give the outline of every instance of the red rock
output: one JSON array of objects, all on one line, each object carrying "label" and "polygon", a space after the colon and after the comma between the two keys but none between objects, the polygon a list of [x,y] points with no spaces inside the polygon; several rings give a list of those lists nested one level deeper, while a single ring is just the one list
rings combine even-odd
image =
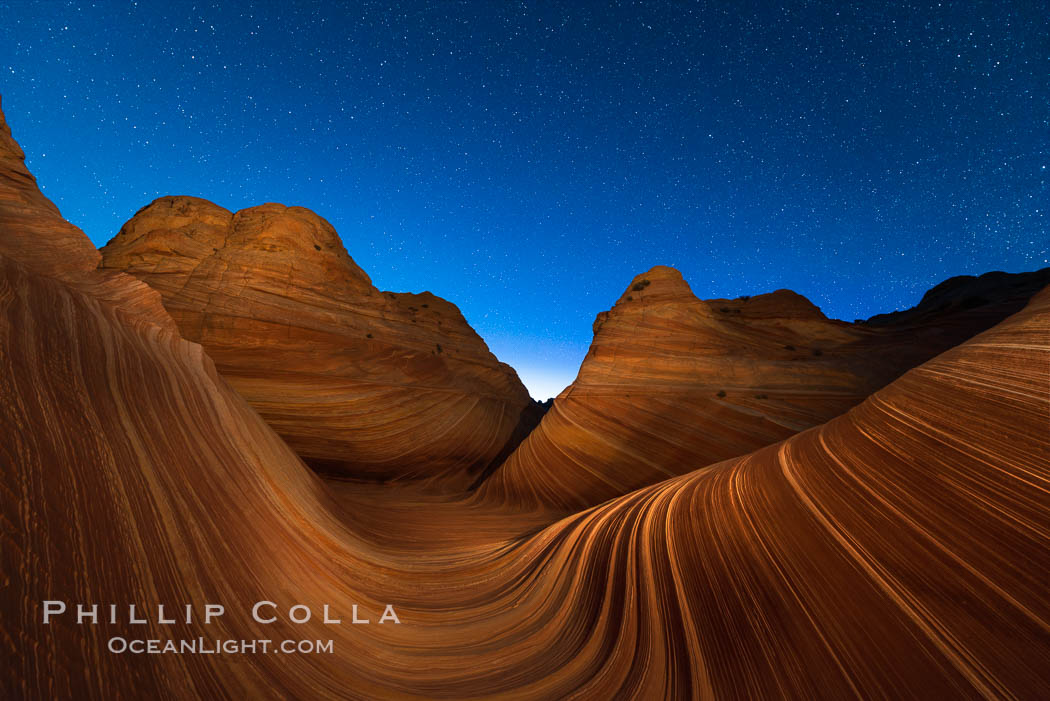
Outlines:
[{"label": "red rock", "polygon": [[512,368],[498,361],[453,304],[431,294],[380,292],[347,253],[331,224],[305,208],[268,204],[233,213],[198,197],[165,197],[140,210],[103,249],[102,268],[129,272],[158,291],[185,338],[201,343],[224,376],[300,455],[323,472],[374,479],[441,478],[465,488],[486,468],[501,461],[522,436],[516,430],[531,399]]},{"label": "red rock", "polygon": [[1050,270],[1001,279],[986,305],[950,305],[914,323],[914,315],[885,325],[853,324],[827,319],[812,302],[788,289],[736,300],[698,300],[677,270],[661,266],[635,278],[611,310],[599,314],[594,324],[594,340],[575,381],[557,399],[540,424],[479,490],[480,497],[525,507],[541,506],[575,511],[655,482],[761,448],[839,415],[906,371],[1004,319],[1050,280]]},{"label": "red rock", "polygon": [[[432,495],[418,485],[340,484],[338,499],[223,380],[199,345],[180,338],[175,330],[92,292],[121,279],[100,273],[46,275],[0,251],[0,641],[0,691],[9,698],[599,698],[1039,698],[1045,695],[1050,609],[1044,574],[1050,570],[1050,438],[1050,288],[996,327],[908,372],[844,415],[780,443],[642,489],[565,518],[519,512]],[[226,613],[211,623],[141,624],[77,623],[74,611],[45,625],[40,621],[44,600],[76,603],[143,607],[222,604]],[[120,654],[106,650],[114,637],[143,641],[332,641],[330,653]],[[309,606],[316,615],[303,625],[253,623],[251,607],[265,600]],[[383,603],[396,605],[401,625],[375,625]],[[354,603],[374,622],[366,627],[348,623]],[[326,625],[320,613],[326,604],[343,621]],[[19,237],[25,233],[0,227],[0,238]],[[65,235],[40,224],[38,235]],[[664,319],[685,318],[667,308]]]},{"label": "red rock", "polygon": [[1,110],[0,113],[0,233],[0,254],[14,258],[35,271],[52,275],[94,269],[101,256],[82,231],[65,221],[56,206],[40,192],[35,179],[24,165],[24,152],[14,140]]}]

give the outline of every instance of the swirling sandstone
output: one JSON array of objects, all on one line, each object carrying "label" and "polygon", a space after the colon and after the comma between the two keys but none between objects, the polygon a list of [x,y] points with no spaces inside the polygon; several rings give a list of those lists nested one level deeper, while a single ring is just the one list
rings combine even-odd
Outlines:
[{"label": "swirling sandstone", "polygon": [[[199,345],[181,339],[174,327],[92,290],[101,273],[46,275],[0,251],[0,573],[0,696],[7,698],[724,698],[1038,698],[1045,695],[1050,661],[1050,605],[1043,576],[1050,568],[1050,289],[1001,324],[902,376],[841,417],[746,456],[704,467],[560,519],[436,496],[419,486],[321,482],[222,378]],[[228,614],[211,624],[77,624],[72,615],[41,625],[41,601],[57,598],[72,602],[225,604]],[[333,639],[333,654],[137,655],[107,653],[110,636],[168,639]],[[254,624],[249,608],[261,599],[332,607],[344,624]],[[396,606],[402,625],[351,626],[348,612],[354,602],[375,616],[385,602]],[[0,239],[24,233],[0,227]]]},{"label": "swirling sandstone", "polygon": [[57,208],[39,189],[35,178],[25,166],[23,150],[13,138],[4,114],[0,109],[0,255],[13,259],[29,270],[62,279],[72,285],[81,287],[97,298],[105,299],[119,306],[126,312],[143,315],[154,323],[174,329],[174,323],[161,307],[159,295],[131,276],[112,271],[97,275],[94,271],[101,256],[82,231],[65,220]]},{"label": "swirling sandstone", "polygon": [[57,208],[39,189],[35,178],[24,165],[25,153],[14,139],[2,111],[0,111],[0,233],[0,254],[14,257],[30,268],[52,275],[92,269],[97,265],[101,256],[82,231],[63,219]]},{"label": "swirling sandstone", "polygon": [[826,318],[807,298],[787,290],[733,300],[698,300],[677,270],[661,266],[635,278],[611,310],[597,315],[592,345],[573,384],[559,396],[540,424],[480,489],[481,497],[521,507],[585,508],[654,482],[758,449],[837,416],[906,371],[1007,317],[1050,281],[1050,269],[1023,275],[998,274],[946,284],[950,292],[926,297],[921,313],[904,313],[870,323],[851,324]]},{"label": "swirling sandstone", "polygon": [[201,343],[225,377],[301,457],[323,472],[376,479],[414,478],[441,479],[466,487],[484,469],[500,462],[523,436],[519,426],[531,401],[513,369],[497,360],[453,304],[431,294],[401,294],[379,291],[349,256],[331,224],[305,208],[268,204],[232,213],[208,201],[190,197],[164,197],[141,209],[102,250],[102,268],[126,271],[157,289],[185,339]]}]

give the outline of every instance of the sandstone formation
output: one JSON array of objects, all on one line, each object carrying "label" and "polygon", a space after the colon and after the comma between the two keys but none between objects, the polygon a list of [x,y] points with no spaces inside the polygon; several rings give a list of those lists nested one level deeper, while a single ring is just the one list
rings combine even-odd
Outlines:
[{"label": "sandstone formation", "polygon": [[95,268],[101,256],[82,231],[65,221],[54,204],[41,193],[34,177],[24,165],[24,152],[13,138],[5,117],[0,110],[0,234],[0,254],[18,259],[23,265],[47,274],[59,274]]},{"label": "sandstone formation", "polygon": [[126,271],[157,289],[184,337],[202,345],[227,380],[301,456],[322,472],[374,479],[441,478],[464,487],[488,467],[499,464],[527,431],[518,426],[531,400],[513,369],[497,360],[454,305],[434,295],[380,292],[349,256],[331,224],[305,208],[267,204],[233,213],[198,197],[164,197],[141,209],[102,250],[102,269]]},{"label": "sandstone formation", "polygon": [[[918,313],[903,313],[883,323],[850,324],[826,318],[807,298],[787,290],[733,300],[698,300],[677,270],[661,266],[636,277],[611,310],[597,315],[592,345],[573,384],[559,396],[541,423],[480,489],[481,497],[524,507],[541,506],[571,510],[587,507],[674,475],[758,449],[839,415],[896,377],[1019,310],[1033,293],[1050,282],[1050,269],[1035,273],[993,278],[994,285],[983,284],[980,303],[974,303],[971,287],[948,284],[955,294],[932,293],[937,307]],[[947,301],[960,296],[971,300],[968,304]]]},{"label": "sandstone formation", "polygon": [[[1001,324],[897,379],[843,416],[772,446],[650,486],[564,518],[435,496],[417,484],[326,483],[317,478],[220,376],[203,350],[134,302],[130,288],[117,300],[95,291],[124,280],[99,272],[36,268],[12,255],[25,231],[0,227],[0,539],[0,698],[724,698],[1038,698],[1045,695],[1050,655],[1050,606],[1043,573],[1050,571],[1050,438],[1050,289]],[[106,649],[113,636],[141,640],[332,640],[331,654],[114,654]],[[42,625],[43,601],[140,605],[149,622],[77,624],[73,611]],[[195,607],[193,623],[158,624],[156,604]],[[261,599],[278,602],[278,622],[255,623],[250,608]],[[288,607],[308,605],[315,615],[301,626],[288,623]],[[208,625],[200,621],[205,603],[222,603],[226,613]],[[377,625],[384,603],[395,605],[401,624]],[[45,248],[52,231],[41,208],[35,234]],[[371,624],[349,624],[354,603]],[[343,623],[323,623],[325,603]],[[791,312],[817,323],[794,299]]]},{"label": "sandstone formation", "polygon": [[58,209],[38,188],[35,177],[26,169],[24,152],[13,138],[4,114],[0,110],[0,255],[13,259],[29,270],[46,275],[58,277],[73,285],[83,286],[96,298],[105,299],[129,313],[142,314],[152,322],[174,329],[174,324],[161,307],[159,295],[133,277],[111,271],[99,275],[93,272],[100,259],[100,254],[81,230],[63,219]]}]

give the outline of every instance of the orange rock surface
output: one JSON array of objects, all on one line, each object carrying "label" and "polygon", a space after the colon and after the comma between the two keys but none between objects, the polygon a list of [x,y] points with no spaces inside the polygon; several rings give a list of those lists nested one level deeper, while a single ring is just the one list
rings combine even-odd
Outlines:
[{"label": "orange rock surface", "polygon": [[[721,698],[1042,698],[1050,659],[1050,605],[1044,576],[1050,569],[1050,289],[1001,324],[909,372],[837,419],[745,456],[698,469],[563,518],[433,495],[417,484],[327,483],[316,477],[219,375],[200,345],[185,340],[154,311],[94,293],[110,276],[100,272],[43,274],[10,254],[25,230],[0,227],[0,559],[0,696],[7,698]],[[107,650],[110,639],[331,641],[331,654],[117,654]],[[42,624],[44,600],[102,605],[99,624],[78,624],[73,611]],[[108,604],[134,605],[147,615],[146,624],[108,623]],[[157,623],[156,604],[195,607],[194,622]],[[262,599],[278,603],[278,622],[254,623],[250,608]],[[286,613],[294,603],[312,607],[311,621],[292,625]],[[223,604],[226,613],[208,625],[200,620],[205,603]],[[384,604],[394,605],[401,624],[377,624]],[[39,221],[38,245],[47,247],[50,228]],[[354,603],[371,624],[350,624]],[[342,624],[323,623],[325,603]]]},{"label": "orange rock surface", "polygon": [[41,193],[34,177],[24,165],[24,152],[13,138],[5,117],[0,110],[0,230],[6,235],[0,236],[0,254],[17,258],[23,265],[48,274],[59,274],[95,268],[101,256],[82,231],[63,219],[55,205]]},{"label": "orange rock surface", "polygon": [[141,209],[102,250],[102,269],[126,271],[157,289],[185,339],[201,343],[226,378],[301,457],[323,472],[376,479],[411,478],[446,479],[466,487],[481,471],[501,461],[523,436],[518,426],[531,399],[513,369],[497,360],[454,305],[429,293],[403,294],[379,291],[349,256],[331,224],[305,208],[268,204],[232,213],[208,201],[190,197],[164,197]]},{"label": "orange rock surface", "polygon": [[[1026,275],[961,279],[932,291],[922,310],[875,319],[875,324],[851,324],[826,318],[814,304],[788,289],[736,300],[698,300],[677,270],[661,266],[635,278],[611,310],[599,314],[594,324],[594,340],[575,381],[558,397],[538,427],[481,487],[481,496],[520,506],[543,506],[572,510],[590,506],[660,480],[757,449],[837,416],[907,370],[987,328],[1019,309],[1034,292],[1050,282],[1050,269]],[[972,300],[969,304],[953,304],[960,297]]]},{"label": "orange rock surface", "polygon": [[101,256],[82,231],[65,220],[57,208],[38,188],[35,177],[26,169],[24,152],[13,138],[4,114],[0,110],[0,255],[17,260],[20,265],[32,271],[61,278],[70,284],[82,286],[97,298],[108,300],[129,313],[140,314],[163,326],[174,328],[172,320],[163,311],[158,294],[131,276],[111,271],[95,275],[94,270]]}]

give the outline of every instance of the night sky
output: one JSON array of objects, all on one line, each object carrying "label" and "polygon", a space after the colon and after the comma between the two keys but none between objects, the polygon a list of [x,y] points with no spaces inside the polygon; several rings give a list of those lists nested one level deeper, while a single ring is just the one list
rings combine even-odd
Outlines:
[{"label": "night sky", "polygon": [[0,0],[0,89],[7,118],[46,194],[100,246],[138,209],[160,195],[199,195],[233,210],[269,201],[309,207],[334,224],[352,256],[381,289],[434,292],[455,303],[500,359],[514,365],[535,397],[550,397],[573,379],[590,341],[593,316],[611,306],[635,275],[659,263],[678,267],[700,297],[733,297],[788,287],[808,296],[830,316],[849,320],[912,305],[934,283],[956,274],[1037,269],[1049,264],[1050,34],[1046,3],[882,3],[482,2],[339,3],[31,2]]}]

